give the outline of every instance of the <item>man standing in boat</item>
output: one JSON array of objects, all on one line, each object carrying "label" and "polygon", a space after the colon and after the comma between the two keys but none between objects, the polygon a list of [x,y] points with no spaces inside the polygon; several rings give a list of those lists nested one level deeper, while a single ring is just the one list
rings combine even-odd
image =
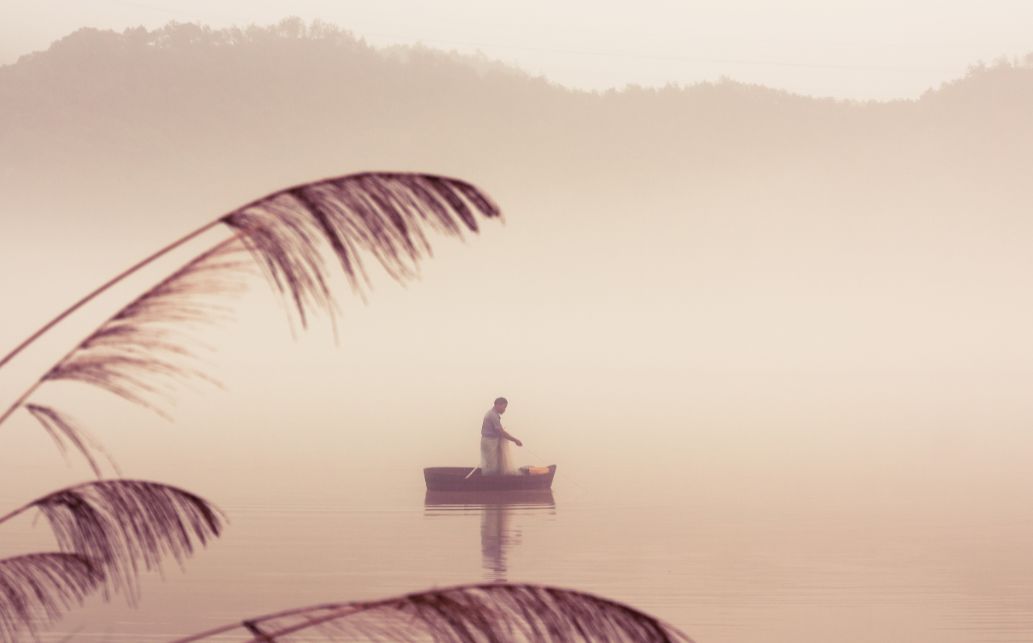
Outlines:
[{"label": "man standing in boat", "polygon": [[500,397],[495,400],[492,408],[488,410],[483,419],[481,431],[481,471],[483,475],[495,475],[516,473],[515,467],[513,467],[508,454],[507,442],[512,441],[518,446],[522,446],[522,442],[505,431],[501,423],[501,415],[505,413],[508,403],[505,397]]}]

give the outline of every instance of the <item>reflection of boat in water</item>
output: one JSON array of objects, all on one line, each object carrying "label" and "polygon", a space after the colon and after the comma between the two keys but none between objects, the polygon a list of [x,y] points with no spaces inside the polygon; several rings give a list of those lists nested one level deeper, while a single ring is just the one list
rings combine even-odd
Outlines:
[{"label": "reflection of boat in water", "polygon": [[425,506],[446,508],[483,507],[499,505],[516,508],[525,507],[555,507],[555,501],[551,489],[533,489],[531,490],[515,490],[498,492],[488,491],[439,491],[427,490],[425,497]]},{"label": "reflection of boat in water", "polygon": [[556,470],[556,465],[548,465],[548,473],[538,474],[494,475],[482,475],[480,468],[458,467],[430,467],[423,470],[428,491],[508,492],[550,489]]},{"label": "reflection of boat in water", "polygon": [[555,509],[555,501],[551,490],[547,489],[532,490],[488,491],[439,491],[427,490],[425,498],[425,507],[432,508],[437,516],[451,513],[468,515],[475,512],[480,514],[480,525],[482,565],[490,581],[506,582],[508,569],[507,554],[511,547],[520,543],[521,531],[510,526],[511,519],[526,512],[537,512],[543,509],[550,510]]}]

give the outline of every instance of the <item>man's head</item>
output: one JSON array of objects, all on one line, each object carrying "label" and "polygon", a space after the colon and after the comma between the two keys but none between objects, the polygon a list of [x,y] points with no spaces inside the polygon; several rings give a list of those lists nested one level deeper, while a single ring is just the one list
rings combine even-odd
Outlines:
[{"label": "man's head", "polygon": [[503,414],[508,406],[508,402],[506,398],[502,397],[497,397],[494,402],[494,410],[500,414]]}]

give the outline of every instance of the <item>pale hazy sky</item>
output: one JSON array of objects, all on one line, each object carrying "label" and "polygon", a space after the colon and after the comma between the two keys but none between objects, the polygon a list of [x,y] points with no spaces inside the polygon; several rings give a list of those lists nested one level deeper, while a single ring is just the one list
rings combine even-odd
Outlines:
[{"label": "pale hazy sky", "polygon": [[52,41],[84,26],[119,30],[140,24],[152,29],[170,21],[205,23],[214,27],[272,23],[290,15],[333,22],[378,45],[421,42],[434,47],[483,53],[570,86],[597,89],[637,84],[694,83],[726,76],[807,94],[880,99],[917,96],[926,89],[962,75],[971,63],[1033,53],[1033,1],[1015,0],[951,3],[929,0],[715,0],[699,1],[643,0],[619,3],[543,0],[500,1],[472,0],[405,1],[291,0],[157,0],[0,0],[0,64],[12,63],[22,54],[46,48]]}]

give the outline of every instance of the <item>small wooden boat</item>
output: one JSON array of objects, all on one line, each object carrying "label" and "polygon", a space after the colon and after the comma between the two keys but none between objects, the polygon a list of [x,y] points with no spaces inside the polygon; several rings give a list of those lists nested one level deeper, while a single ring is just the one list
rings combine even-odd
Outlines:
[{"label": "small wooden boat", "polygon": [[428,491],[489,491],[493,492],[510,491],[550,490],[556,470],[556,465],[549,465],[547,474],[481,475],[480,468],[473,469],[471,474],[471,467],[430,467],[423,470]]}]

